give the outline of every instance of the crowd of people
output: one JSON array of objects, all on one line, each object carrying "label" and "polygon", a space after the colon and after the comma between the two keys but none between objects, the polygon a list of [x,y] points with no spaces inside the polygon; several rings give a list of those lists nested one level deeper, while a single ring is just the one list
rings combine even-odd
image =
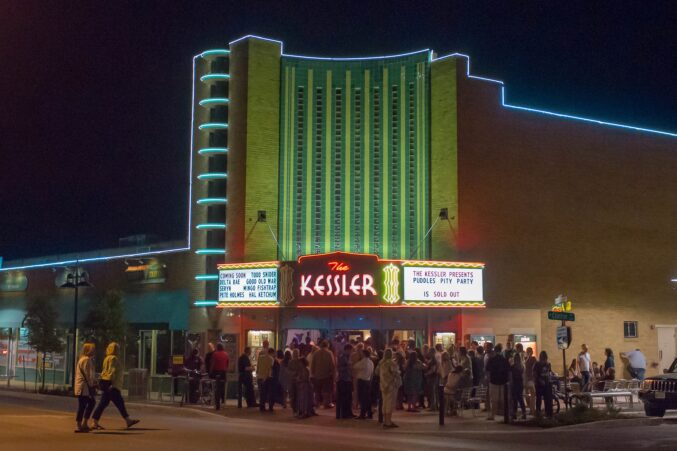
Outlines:
[{"label": "crowd of people", "polygon": [[[289,405],[296,418],[306,418],[316,415],[316,409],[335,409],[337,419],[372,419],[379,403],[383,414],[383,426],[387,428],[398,427],[392,421],[392,411],[399,410],[414,413],[423,410],[438,411],[441,407],[439,386],[443,388],[447,413],[454,416],[464,390],[475,400],[479,387],[486,394],[482,399],[489,421],[508,412],[512,419],[527,419],[527,406],[530,415],[552,415],[553,384],[559,379],[548,360],[547,352],[541,351],[537,358],[532,348],[523,349],[522,344],[508,341],[505,347],[501,344],[471,342],[464,346],[449,345],[446,350],[442,344],[417,346],[414,340],[401,341],[396,338],[386,347],[376,348],[370,338],[353,340],[338,334],[333,340],[321,339],[316,344],[308,337],[302,342],[295,338],[284,350],[274,350],[266,340],[257,356],[252,356],[252,348],[246,347],[237,362],[241,394],[249,408],[258,408],[263,412],[272,412],[277,404],[285,409]],[[615,379],[615,364],[613,350],[606,348],[604,364],[600,365],[592,361],[587,345],[582,345],[581,350],[569,369],[569,381],[579,383],[582,390],[600,389],[606,379]],[[217,373],[224,378],[229,359],[222,346],[217,345],[217,350],[209,352],[204,362],[213,378]],[[640,372],[642,365],[640,350],[620,354],[634,365],[630,370]],[[254,386],[255,378],[259,395],[257,401]],[[508,410],[503,405],[505,399],[509,399]]]}]

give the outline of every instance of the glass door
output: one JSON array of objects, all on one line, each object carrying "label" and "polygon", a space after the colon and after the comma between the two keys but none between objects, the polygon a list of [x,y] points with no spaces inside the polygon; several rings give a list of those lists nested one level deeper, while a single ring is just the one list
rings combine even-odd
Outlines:
[{"label": "glass door", "polygon": [[156,331],[152,330],[139,330],[139,368],[143,368],[147,369],[150,375],[155,374],[155,341]]}]

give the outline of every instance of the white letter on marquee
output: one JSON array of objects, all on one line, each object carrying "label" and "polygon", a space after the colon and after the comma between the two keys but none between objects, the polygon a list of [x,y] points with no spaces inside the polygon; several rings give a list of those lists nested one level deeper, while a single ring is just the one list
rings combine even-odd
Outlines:
[{"label": "white letter on marquee", "polygon": [[313,288],[318,295],[323,296],[324,296],[324,292],[325,288],[321,283],[321,281],[324,277],[324,275],[319,275],[317,277]]},{"label": "white letter on marquee", "polygon": [[373,287],[374,280],[372,276],[364,273],[363,278],[362,294],[365,296],[368,290],[372,295],[377,295],[376,291]]},{"label": "white letter on marquee", "polygon": [[308,296],[309,295],[313,297],[314,293],[312,289],[308,287],[308,285],[311,281],[312,275],[304,276],[306,275],[301,275],[301,281],[300,292],[301,296],[305,296],[307,291]]}]

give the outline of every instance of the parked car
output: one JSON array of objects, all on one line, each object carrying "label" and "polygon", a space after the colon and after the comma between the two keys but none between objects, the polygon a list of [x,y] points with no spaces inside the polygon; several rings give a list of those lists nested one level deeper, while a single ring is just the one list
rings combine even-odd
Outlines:
[{"label": "parked car", "polygon": [[664,371],[664,374],[646,378],[642,384],[639,393],[639,397],[644,404],[645,412],[647,416],[652,416],[663,417],[667,409],[677,409],[677,357],[673,362],[669,369]]}]

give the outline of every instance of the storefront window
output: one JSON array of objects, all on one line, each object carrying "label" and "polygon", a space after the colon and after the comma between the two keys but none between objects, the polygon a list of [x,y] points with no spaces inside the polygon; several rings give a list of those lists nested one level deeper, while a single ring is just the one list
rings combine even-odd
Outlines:
[{"label": "storefront window", "polygon": [[275,341],[275,336],[274,331],[270,330],[251,330],[247,332],[247,346],[252,349],[252,358],[256,358],[261,350],[263,349],[263,345],[264,341],[268,341],[269,346],[274,348],[276,346]]},{"label": "storefront window", "polygon": [[452,332],[436,332],[433,337],[433,345],[441,344],[445,350],[449,348],[452,344],[455,344],[456,340],[456,334]]}]

